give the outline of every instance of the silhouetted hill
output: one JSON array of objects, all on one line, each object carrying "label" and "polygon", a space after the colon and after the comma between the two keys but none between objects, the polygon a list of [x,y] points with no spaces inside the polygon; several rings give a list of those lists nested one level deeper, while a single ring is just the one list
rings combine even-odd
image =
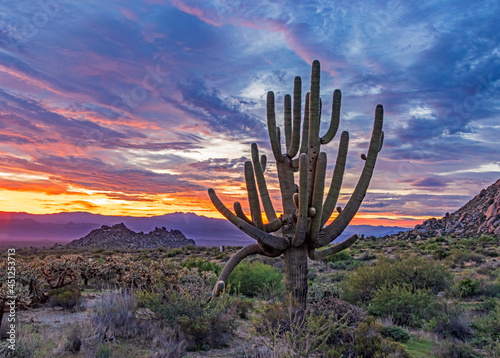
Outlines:
[{"label": "silhouetted hill", "polygon": [[189,240],[178,230],[172,230],[168,231],[165,227],[155,229],[149,233],[135,232],[129,229],[122,223],[111,226],[103,225],[101,228],[93,230],[86,236],[70,242],[66,246],[72,248],[95,248],[118,249],[152,249],[160,247],[167,247],[172,248],[183,247],[189,245],[195,245],[194,240]]}]

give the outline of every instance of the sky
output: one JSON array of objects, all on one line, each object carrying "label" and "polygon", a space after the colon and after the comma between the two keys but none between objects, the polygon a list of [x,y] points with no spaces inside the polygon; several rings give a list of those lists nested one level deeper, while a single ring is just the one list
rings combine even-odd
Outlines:
[{"label": "sky", "polygon": [[[176,212],[191,212],[211,217],[221,217],[209,200],[206,189],[213,188],[230,208],[235,200],[247,205],[242,166],[250,157],[250,144],[256,142],[269,159],[267,179],[274,202],[279,203],[279,190],[266,127],[265,104],[267,90],[276,92],[278,124],[282,123],[283,97],[292,91],[294,76],[302,76],[304,94],[308,90],[312,60],[320,60],[323,109],[321,134],[328,128],[333,90],[342,90],[341,131],[348,130],[351,138],[340,206],[348,201],[364,164],[359,155],[367,151],[376,104],[385,105],[385,140],[367,196],[354,222],[359,224],[413,226],[424,219],[454,211],[500,177],[499,139],[500,135],[500,3],[496,1],[303,1],[155,0],[139,1],[1,0],[0,5],[0,210],[9,212],[48,213],[82,211],[110,215],[150,216]],[[333,170],[339,138],[322,148],[328,155],[328,186]]]}]

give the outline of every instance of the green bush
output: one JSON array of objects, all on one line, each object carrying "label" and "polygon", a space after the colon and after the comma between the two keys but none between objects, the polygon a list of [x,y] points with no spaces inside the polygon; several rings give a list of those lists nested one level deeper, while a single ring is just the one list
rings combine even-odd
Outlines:
[{"label": "green bush", "polygon": [[430,290],[433,294],[445,290],[449,287],[452,275],[444,266],[437,262],[429,261],[419,257],[412,257],[405,260],[394,260],[383,258],[377,261],[375,265],[358,267],[354,272],[349,275],[347,279],[343,284],[343,298],[352,303],[361,303],[368,304],[375,294],[378,289],[385,286],[390,287],[397,285],[403,285],[410,282],[414,285],[414,289]]},{"label": "green bush", "polygon": [[467,262],[474,261],[476,264],[483,263],[485,260],[484,256],[474,252],[463,250],[458,250],[454,249],[451,253],[450,258],[455,265],[463,265]]},{"label": "green bush", "polygon": [[480,282],[476,280],[474,280],[469,277],[466,278],[461,280],[457,283],[456,288],[456,293],[458,297],[462,298],[466,298],[474,296],[478,294],[479,292],[480,286]]},{"label": "green bush", "polygon": [[498,241],[497,238],[485,235],[483,235],[478,238],[478,242],[485,243],[496,243]]},{"label": "green bush", "polygon": [[431,244],[430,244],[426,246],[426,250],[429,250],[430,251],[438,249],[438,245],[437,243],[433,243]]},{"label": "green bush", "polygon": [[463,343],[451,342],[446,342],[436,347],[434,351],[437,357],[444,358],[479,358],[484,357],[477,353],[473,348],[468,345]]},{"label": "green bush", "polygon": [[81,293],[80,288],[67,286],[62,288],[54,289],[48,292],[48,296],[50,297],[50,302],[54,305],[62,307],[65,309],[71,309],[75,307],[79,303],[81,299]]},{"label": "green bush", "polygon": [[261,296],[270,297],[282,297],[284,294],[284,290],[283,275],[277,271],[274,267],[263,263],[259,261],[253,262],[242,262],[234,269],[228,280],[232,292],[236,292],[249,297]]},{"label": "green bush", "polygon": [[198,258],[192,257],[184,261],[183,266],[190,269],[194,268],[198,269],[200,273],[209,271],[213,272],[217,275],[219,275],[222,269],[219,265],[208,260],[202,258]]},{"label": "green bush", "polygon": [[173,248],[175,249],[172,249],[167,253],[167,257],[174,257],[179,255],[185,252],[180,248]]},{"label": "green bush", "polygon": [[352,255],[346,250],[344,251],[342,251],[334,255],[329,256],[323,261],[328,262],[334,262],[350,260],[352,259]]},{"label": "green bush", "polygon": [[430,318],[436,306],[436,298],[428,290],[422,289],[417,289],[407,284],[401,284],[403,285],[385,286],[381,287],[376,291],[369,307],[369,313],[379,316],[391,316],[394,322],[399,325],[405,325],[417,327],[421,326],[424,319]]},{"label": "green bush", "polygon": [[381,333],[383,337],[387,338],[391,338],[395,341],[398,342],[403,343],[407,342],[410,338],[411,337],[409,333],[404,329],[400,327],[392,325],[393,326],[387,326],[382,328]]},{"label": "green bush", "polygon": [[447,249],[443,249],[439,248],[433,252],[433,257],[438,260],[442,260],[451,255],[451,251]]}]

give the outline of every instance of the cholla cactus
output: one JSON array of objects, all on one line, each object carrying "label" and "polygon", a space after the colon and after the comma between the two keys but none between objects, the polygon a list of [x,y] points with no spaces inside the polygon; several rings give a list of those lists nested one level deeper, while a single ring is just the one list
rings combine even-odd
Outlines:
[{"label": "cholla cactus", "polygon": [[[326,153],[321,152],[321,145],[327,144],[334,138],[339,126],[341,98],[341,90],[335,90],[333,97],[332,115],[329,128],[324,136],[319,135],[321,112],[320,85],[320,65],[318,61],[312,63],[311,89],[305,98],[304,121],[301,120],[302,105],[301,78],[296,76],[294,83],[293,104],[290,94],[284,97],[284,128],[286,152],[282,151],[280,129],[276,124],[274,92],[267,92],[267,116],[268,130],[273,154],[276,162],[282,201],[283,213],[279,218],[274,209],[265,180],[266,156],[260,156],[256,143],[251,145],[252,160],[245,163],[244,172],[250,209],[250,219],[246,216],[239,202],[234,203],[234,213],[221,202],[212,188],[208,192],[214,205],[228,220],[257,241],[237,252],[226,264],[213,291],[213,296],[218,296],[232,271],[244,257],[256,254],[275,257],[283,254],[286,291],[289,305],[301,309],[305,309],[307,293],[307,257],[314,260],[319,260],[348,248],[357,240],[358,236],[354,235],[342,242],[322,250],[317,250],[328,245],[341,234],[356,214],[366,193],[374,168],[377,156],[383,145],[383,105],[376,105],[375,120],[368,153],[361,156],[365,163],[360,179],[350,199],[343,210],[337,208],[339,213],[332,222],[325,227],[335,209],[342,182],[346,160],[349,137],[348,132],[342,132],[340,139],[340,144],[332,181],[325,200],[324,195],[327,160]],[[264,223],[261,212],[261,202],[268,222]],[[294,172],[299,171],[298,186],[295,182]]]}]

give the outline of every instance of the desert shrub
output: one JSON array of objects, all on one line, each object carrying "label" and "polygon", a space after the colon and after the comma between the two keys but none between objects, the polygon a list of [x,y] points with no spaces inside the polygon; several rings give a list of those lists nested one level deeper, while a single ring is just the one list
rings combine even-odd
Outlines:
[{"label": "desert shrub", "polygon": [[481,358],[482,356],[475,351],[472,347],[467,344],[455,342],[445,342],[436,346],[433,352],[437,357],[444,358]]},{"label": "desert shrub", "polygon": [[495,282],[491,283],[483,281],[482,286],[480,291],[481,294],[487,297],[500,297],[500,282]]},{"label": "desert shrub", "polygon": [[173,248],[175,249],[171,249],[167,254],[167,257],[174,257],[184,253],[184,251],[180,248]]},{"label": "desert shrub", "polygon": [[478,294],[480,289],[480,282],[469,277],[466,277],[458,282],[455,289],[456,293],[457,296],[461,298],[466,298],[471,297]]},{"label": "desert shrub", "polygon": [[[381,334],[381,326],[374,324],[373,320],[366,322],[366,315],[358,308],[331,296],[325,296],[309,306],[303,320],[294,320],[291,314],[281,305],[268,305],[262,312],[256,328],[262,338],[262,343],[267,349],[263,355],[262,348],[251,357],[333,357],[337,358],[346,357],[410,357],[403,346],[391,340],[385,339]],[[328,306],[330,310],[324,310]]]},{"label": "desert shrub", "polygon": [[478,304],[476,310],[488,313],[496,309],[496,307],[498,303],[499,302],[497,298],[493,297],[486,297],[482,302]]},{"label": "desert shrub", "polygon": [[246,298],[238,298],[234,301],[237,307],[237,312],[239,317],[243,319],[248,319],[248,315],[250,311],[254,308],[254,304],[252,299]]},{"label": "desert shrub", "polygon": [[342,251],[334,255],[329,256],[323,261],[328,262],[336,262],[340,261],[351,260],[352,259],[352,255],[348,252],[350,251],[344,250],[346,251]]},{"label": "desert shrub", "polygon": [[463,265],[467,262],[475,262],[476,264],[483,263],[485,260],[483,255],[467,250],[458,250],[454,249],[449,257],[455,265]]},{"label": "desert shrub", "polygon": [[433,257],[438,260],[442,260],[449,256],[450,256],[451,252],[450,250],[446,249],[439,248],[433,252]]},{"label": "desert shrub", "polygon": [[430,251],[438,249],[438,244],[436,243],[431,243],[433,244],[429,244],[426,246],[426,250]]},{"label": "desert shrub", "polygon": [[[341,355],[337,355],[338,358],[347,356],[358,357],[390,357],[411,358],[411,357],[402,345],[393,341],[384,339],[381,334],[382,327],[372,322],[366,322],[360,324],[358,328],[353,332],[354,340],[352,347],[346,347],[342,350],[348,351]],[[351,353],[350,355],[346,355],[347,352]]]},{"label": "desert shrub", "polygon": [[111,349],[107,346],[105,345],[101,345],[103,346],[100,346],[98,351],[96,355],[96,358],[110,358],[112,357],[111,353]]},{"label": "desert shrub", "polygon": [[434,242],[442,243],[446,243],[449,241],[445,240],[447,239],[441,236],[437,236],[439,237],[435,237],[434,240],[433,238]]},{"label": "desert shrub", "polygon": [[447,312],[438,316],[436,326],[434,332],[443,338],[450,338],[454,340],[465,341],[469,340],[473,336],[474,332],[469,325],[468,321],[464,317],[463,315],[458,312]]},{"label": "desert shrub", "polygon": [[82,333],[81,328],[79,324],[74,324],[70,326],[70,328],[68,334],[66,338],[65,350],[75,354],[80,351],[80,349],[82,345]]},{"label": "desert shrub", "polygon": [[191,257],[184,261],[183,266],[190,269],[192,268],[196,268],[201,272],[209,271],[213,272],[217,275],[219,275],[222,269],[219,265],[208,260],[200,258]]},{"label": "desert shrub", "polygon": [[381,329],[381,333],[383,337],[388,338],[390,338],[397,342],[405,343],[409,340],[411,336],[410,335],[406,330],[402,328],[397,326],[392,325],[390,326],[386,326]]},{"label": "desert shrub", "polygon": [[359,257],[359,260],[362,261],[370,261],[375,259],[378,257],[373,253],[365,253]]},{"label": "desert shrub", "polygon": [[498,241],[497,238],[485,235],[481,235],[478,239],[478,242],[485,243],[496,243]]},{"label": "desert shrub", "polygon": [[211,282],[216,275],[212,272],[203,272],[201,277],[197,271],[184,269],[178,273],[176,284],[168,289],[161,287],[153,287],[153,292],[143,292],[138,294],[140,305],[150,309],[159,317],[160,321],[171,327],[178,328],[180,336],[186,340],[186,349],[191,350],[198,350],[226,346],[229,342],[236,327],[237,305],[234,298],[225,294],[221,295],[218,299],[207,302],[212,288]]},{"label": "desert shrub", "polygon": [[476,331],[476,340],[482,343],[489,342],[496,342],[500,341],[500,301],[497,301],[494,309],[493,309],[485,315],[473,322],[472,326]]},{"label": "desert shrub", "polygon": [[52,305],[63,307],[65,309],[71,309],[81,302],[81,292],[79,288],[75,287],[65,286],[67,287],[62,287],[57,289],[49,290],[48,294],[50,298],[49,301]]},{"label": "desert shrub", "polygon": [[391,316],[394,322],[399,325],[405,325],[417,327],[421,326],[423,320],[430,317],[435,309],[436,303],[436,299],[434,295],[430,294],[429,290],[419,289],[407,284],[387,286],[381,287],[376,291],[369,307],[369,313],[379,316]]},{"label": "desert shrub", "polygon": [[137,304],[137,299],[133,294],[127,291],[121,291],[103,296],[102,300],[96,304],[92,312],[91,320],[96,326],[100,327],[101,333],[104,337],[131,338],[139,334],[140,330],[140,324],[136,318]]},{"label": "desert shrub", "polygon": [[258,261],[253,262],[242,262],[235,268],[229,278],[228,282],[231,288],[231,292],[236,292],[249,297],[261,296],[268,297],[283,297],[284,291],[283,275],[273,267]]},{"label": "desert shrub", "polygon": [[253,321],[254,329],[257,333],[267,333],[271,331],[275,331],[282,334],[282,330],[286,330],[290,322],[290,318],[287,310],[283,304],[280,302],[278,303],[270,303],[272,304],[265,303],[263,307],[259,311],[260,315]]},{"label": "desert shrub", "polygon": [[415,289],[429,290],[433,293],[437,293],[448,288],[451,281],[451,274],[444,266],[437,262],[430,261],[417,257],[412,257],[405,260],[399,260],[381,259],[377,261],[375,265],[358,267],[354,272],[349,275],[347,279],[343,284],[343,297],[348,301],[354,303],[362,303],[367,304],[374,296],[377,290],[384,286],[390,287],[397,285],[403,285],[409,282],[413,283]]}]

